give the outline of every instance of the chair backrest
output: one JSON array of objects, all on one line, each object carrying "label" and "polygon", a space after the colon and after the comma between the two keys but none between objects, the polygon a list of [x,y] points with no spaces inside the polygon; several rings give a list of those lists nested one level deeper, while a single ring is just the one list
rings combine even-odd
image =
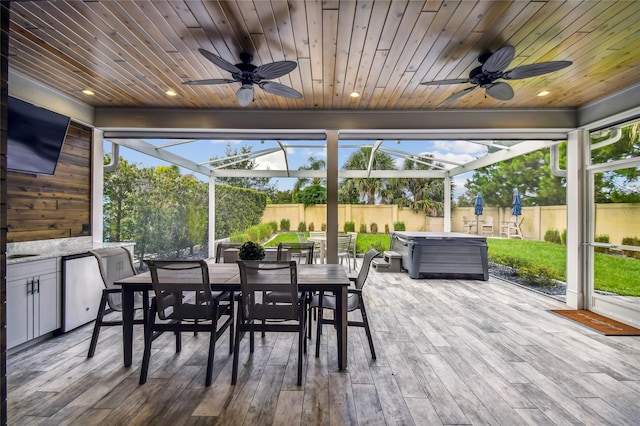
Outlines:
[{"label": "chair backrest", "polygon": [[[245,320],[281,319],[288,320],[300,320],[301,301],[299,299],[297,279],[297,265],[295,261],[281,262],[247,261],[237,260],[240,270],[241,292],[241,307]],[[273,291],[281,295],[277,303],[264,304],[263,299],[264,293]]]},{"label": "chair backrest", "polygon": [[324,237],[326,236],[326,232],[324,231],[311,231],[309,232],[309,236],[310,238],[319,237]]},{"label": "chair backrest", "polygon": [[351,236],[351,246],[352,248],[356,245],[358,234],[357,232],[350,232],[352,231],[346,233],[346,234]]},{"label": "chair backrest", "polygon": [[163,320],[168,318],[177,319],[206,319],[208,315],[202,315],[202,305],[212,306],[212,297],[209,279],[208,265],[205,260],[146,260],[151,275],[158,315]]},{"label": "chair backrest", "polygon": [[483,218],[483,226],[493,226],[493,216],[487,216]]},{"label": "chair backrest", "polygon": [[373,259],[381,255],[381,253],[373,248],[371,248],[365,253],[362,266],[355,281],[355,285],[357,289],[362,289],[367,278],[369,273],[371,263],[372,263]]},{"label": "chair backrest", "polygon": [[338,238],[338,252],[339,254],[350,253],[352,235],[339,235]]},{"label": "chair backrest", "polygon": [[282,242],[278,244],[277,261],[282,261],[283,259],[282,253],[284,249],[287,249],[293,258],[295,254],[299,264],[302,259],[304,259],[304,263],[309,264],[313,263],[313,256],[315,244],[312,242]]},{"label": "chair backrest", "polygon": [[[137,274],[136,273],[131,254],[129,250],[123,247],[114,247],[112,248],[107,248],[91,250],[87,251],[96,258],[104,286],[108,289],[119,288],[114,286],[114,282]],[[121,293],[112,293],[108,295],[108,302],[110,309],[122,311],[122,300]]]},{"label": "chair backrest", "polygon": [[241,247],[243,243],[237,242],[219,242],[216,247],[215,263],[222,263],[224,259],[224,250],[231,248],[239,248]]}]

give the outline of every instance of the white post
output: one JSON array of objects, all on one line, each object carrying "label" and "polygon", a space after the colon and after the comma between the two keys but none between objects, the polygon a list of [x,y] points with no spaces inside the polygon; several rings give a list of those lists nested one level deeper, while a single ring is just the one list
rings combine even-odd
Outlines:
[{"label": "white post", "polygon": [[327,222],[326,237],[327,263],[338,264],[338,258],[338,191],[338,144],[339,134],[337,130],[327,131],[327,174],[326,178],[327,186],[327,213],[326,224]]},{"label": "white post", "polygon": [[451,178],[447,175],[444,179],[444,232],[451,232]]},{"label": "white post", "polygon": [[589,207],[586,202],[584,181],[586,176],[585,167],[585,155],[586,145],[589,141],[589,133],[585,130],[576,130],[568,133],[567,148],[567,213],[566,221],[567,225],[566,252],[567,268],[566,272],[567,278],[566,303],[570,308],[582,310],[585,306],[586,274],[585,237],[586,225]]},{"label": "white post", "polygon": [[209,210],[208,219],[209,223],[208,232],[208,257],[212,259],[215,255],[215,249],[214,245],[215,241],[215,177],[212,173],[209,178]]}]

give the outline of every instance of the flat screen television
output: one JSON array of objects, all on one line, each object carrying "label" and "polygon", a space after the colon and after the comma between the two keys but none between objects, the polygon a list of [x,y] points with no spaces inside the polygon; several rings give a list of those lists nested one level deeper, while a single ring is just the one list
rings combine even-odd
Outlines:
[{"label": "flat screen television", "polygon": [[9,96],[8,101],[7,158],[7,170],[29,173],[54,175],[56,167],[70,121],[69,117],[59,114]]}]

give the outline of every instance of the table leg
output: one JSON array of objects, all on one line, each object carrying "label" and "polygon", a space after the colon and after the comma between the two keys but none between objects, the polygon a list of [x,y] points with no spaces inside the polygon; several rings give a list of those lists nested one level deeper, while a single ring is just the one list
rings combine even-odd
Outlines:
[{"label": "table leg", "polygon": [[122,292],[122,312],[123,334],[123,344],[124,364],[125,368],[131,366],[132,362],[133,331],[134,315],[135,310],[134,307],[134,291],[130,290],[125,287]]},{"label": "table leg", "polygon": [[320,246],[320,263],[322,263],[322,264],[326,263],[326,241],[321,241]]},{"label": "table leg", "polygon": [[338,366],[340,371],[347,369],[347,331],[348,327],[347,318],[347,300],[348,294],[347,287],[342,287],[340,291],[336,296],[336,312],[335,312],[337,323],[337,337],[338,359]]}]

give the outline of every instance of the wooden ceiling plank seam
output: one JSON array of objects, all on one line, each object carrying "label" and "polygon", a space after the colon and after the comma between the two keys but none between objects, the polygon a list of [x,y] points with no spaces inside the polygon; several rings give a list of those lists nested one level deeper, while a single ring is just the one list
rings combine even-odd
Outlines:
[{"label": "wooden ceiling plank seam", "polygon": [[[103,33],[108,40],[109,37],[109,31],[117,37],[124,40],[126,34],[130,34],[136,40],[126,39],[130,48],[122,48],[116,53],[122,60],[122,62],[118,62],[118,66],[124,69],[130,69],[132,75],[136,78],[138,83],[142,82],[146,82],[151,98],[157,97],[161,87],[165,86],[161,79],[155,75],[158,73],[154,71],[152,65],[144,55],[141,49],[145,47],[144,42],[138,39],[134,34],[130,33],[126,27],[120,23],[120,19],[117,19],[117,15],[113,15],[112,10],[102,6],[103,3],[68,2],[73,7],[86,7],[97,18],[92,25],[100,25],[104,27]],[[148,71],[147,75],[140,75],[136,64],[138,64]],[[132,43],[138,41],[138,47]],[[113,7],[114,1],[108,4]],[[110,19],[117,22],[110,23]],[[164,88],[161,91],[163,94],[166,89]],[[144,77],[143,81],[138,77]]]},{"label": "wooden ceiling plank seam", "polygon": [[[77,69],[74,64],[71,64],[59,56],[55,55],[44,55],[41,49],[41,45],[37,43],[33,43],[33,40],[28,39],[28,42],[23,42],[22,47],[23,54],[27,54],[25,50],[28,48],[31,53],[28,53],[30,58],[33,58],[31,63],[42,63],[42,73],[46,76],[45,80],[56,79],[59,81],[64,77],[64,81],[68,82],[73,81],[77,81],[80,77],[87,81],[87,85],[91,85],[95,89],[101,86],[97,81],[101,81],[111,89],[115,89],[117,93],[127,94],[133,102],[134,98],[129,96],[125,88],[119,89],[118,85],[99,76],[93,79],[85,73],[83,74],[81,69]],[[60,64],[59,72],[51,73],[51,63]],[[65,89],[61,90],[67,92],[74,97],[79,95],[70,93]],[[27,76],[34,75],[25,69]],[[45,58],[50,62],[47,63],[43,62]],[[68,88],[68,84],[64,84],[63,87]],[[18,40],[14,35],[14,40]],[[62,71],[66,69],[66,74]],[[104,90],[108,93],[110,91]],[[41,79],[35,78],[41,81]]]},{"label": "wooden ceiling plank seam", "polygon": [[190,28],[194,28],[199,27],[199,23],[194,15],[191,10],[183,0],[170,0],[166,2],[174,11],[174,12],[179,18],[183,23],[185,27]]},{"label": "wooden ceiling plank seam", "polygon": [[442,7],[445,0],[427,0],[424,5],[422,11],[423,12],[438,12],[438,10]]},{"label": "wooden ceiling plank seam", "polygon": [[[298,63],[296,42],[292,17],[290,13],[290,4],[284,1],[284,5],[277,14],[273,14],[276,21],[276,26],[281,42],[283,49],[283,60],[291,60]],[[305,97],[308,95],[303,91],[302,76],[299,66],[287,75],[290,87],[303,94],[303,99],[289,99],[288,103],[294,107],[299,107],[306,104]]]},{"label": "wooden ceiling plank seam", "polygon": [[324,105],[324,98],[323,94],[324,82],[323,80],[312,80],[313,90],[312,92],[313,94],[314,109],[323,109]]},{"label": "wooden ceiling plank seam", "polygon": [[310,58],[309,43],[309,34],[307,25],[306,2],[289,2],[290,19],[292,24],[292,29],[294,37],[297,58]]},{"label": "wooden ceiling plank seam", "polygon": [[309,58],[298,58],[298,69],[300,73],[302,86],[303,100],[305,108],[310,109],[314,109],[314,89],[312,80],[311,75],[311,62]]},{"label": "wooden ceiling plank seam", "polygon": [[[199,23],[199,27],[206,36],[206,43],[202,43],[201,48],[208,50],[229,62],[234,64],[239,62],[239,52],[236,52],[229,47],[223,35],[215,23],[209,10],[212,5],[208,1],[206,4],[199,0],[197,1],[187,1],[186,3]],[[208,61],[203,58],[203,62]],[[193,34],[197,33],[192,31]]]},{"label": "wooden ceiling plank seam", "polygon": [[353,20],[351,42],[347,59],[347,68],[345,74],[345,82],[342,95],[342,108],[346,103],[351,110],[358,104],[357,99],[352,98],[350,94],[355,91],[361,94],[362,88],[357,79],[360,63],[363,56],[364,48],[367,35],[369,21],[370,21],[373,2],[358,3]]},{"label": "wooden ceiling plank seam", "polygon": [[[582,27],[591,20],[587,12],[593,8],[583,10],[576,6],[568,15],[566,27],[562,29],[555,27],[545,32],[542,36],[547,42],[534,49],[527,50],[527,57],[526,62],[520,61],[517,55],[513,62],[514,66],[520,63],[530,63],[543,62],[553,60],[562,60],[565,58],[560,58],[554,53],[554,48],[563,43],[565,39],[577,30]],[[592,7],[598,10],[598,5],[593,3]],[[597,4],[603,5],[602,2]]]},{"label": "wooden ceiling plank seam", "polygon": [[324,79],[324,64],[323,45],[324,41],[323,24],[323,14],[321,2],[307,2],[306,5],[307,23],[310,55],[311,63],[312,79],[315,81]]},{"label": "wooden ceiling plank seam", "polygon": [[[414,75],[417,78],[425,78],[418,76],[423,75],[422,66],[428,66],[435,76],[447,63],[438,60],[450,42],[450,37],[453,37],[461,28],[463,24],[473,9],[474,4],[471,2],[461,2],[456,9],[449,14],[445,15],[448,19],[445,24],[444,19],[437,19],[438,15],[432,22],[439,29],[437,32],[438,35],[433,43],[429,52]],[[427,80],[435,80],[435,78],[430,78]]]},{"label": "wooden ceiling plank seam", "polygon": [[[41,51],[43,47],[52,55],[56,57],[53,60],[59,63],[60,55],[64,53],[54,46],[55,40],[50,37],[48,32],[44,32],[39,36],[35,35],[30,32],[25,30],[23,34],[26,38],[38,37],[38,42],[34,43],[40,50],[40,57],[48,57]],[[104,79],[94,71],[91,66],[80,62],[66,53],[63,54],[67,58],[64,62],[72,66],[73,70],[70,71],[71,75],[77,76],[76,70],[84,73],[88,77],[92,77],[96,80],[101,80],[111,83],[108,79]],[[100,56],[103,53],[98,49],[94,49],[90,52],[84,49],[85,54],[80,53],[81,58],[91,59],[96,52]],[[30,15],[31,17],[26,19],[39,24],[41,29],[48,25],[35,15]],[[74,41],[70,39],[64,39],[69,41],[65,42],[60,41],[58,44],[62,48],[66,49],[66,46],[74,46]],[[94,69],[104,69],[99,60],[92,60],[92,65]],[[38,49],[34,47],[34,55],[38,57]],[[113,69],[112,73],[115,77],[120,74]],[[74,50],[69,48],[70,53],[73,54]],[[15,30],[15,22],[12,26]],[[134,79],[133,74],[130,79]],[[33,38],[31,42],[36,41]],[[20,34],[19,30],[16,34]],[[45,43],[44,47],[42,43]]]},{"label": "wooden ceiling plank seam", "polygon": [[346,82],[346,71],[351,47],[351,43],[356,6],[356,2],[342,2],[339,7],[338,16],[335,61],[333,79],[334,83],[332,95],[332,107],[338,109],[342,108]]},{"label": "wooden ceiling plank seam", "polygon": [[383,88],[375,88],[370,98],[369,102],[368,107],[372,109],[378,109],[377,106],[380,100],[383,93]]},{"label": "wooden ceiling plank seam", "polygon": [[[373,4],[373,7],[367,27],[364,45],[361,56],[359,60],[359,65],[356,78],[358,91],[362,94],[356,101],[355,107],[358,108],[366,103],[365,99],[369,92],[369,78],[377,51],[377,47],[381,33],[378,29],[383,27],[390,4],[388,1],[378,1]],[[371,83],[375,85],[375,82]]]},{"label": "wooden ceiling plank seam", "polygon": [[424,16],[421,12],[423,5],[419,2],[409,2],[406,9],[394,38],[385,64],[379,78],[386,82],[387,86],[387,95],[391,91],[395,90],[395,85],[404,73],[404,65],[398,63],[402,61],[402,53],[411,51],[411,56],[415,52],[417,44],[411,45],[408,43],[414,31],[421,32],[421,28],[416,29],[416,26],[421,22],[420,18]]},{"label": "wooden ceiling plank seam", "polygon": [[219,1],[218,6],[221,17],[215,20],[220,29],[221,33],[228,33],[230,48],[236,55],[243,51],[250,52],[257,52],[257,47],[253,42],[251,35],[261,33],[262,31],[253,7],[247,7],[252,4],[246,2],[226,1]]},{"label": "wooden ceiling plank seam", "polygon": [[378,99],[374,99],[374,96],[380,88],[376,87],[376,85],[385,62],[386,58],[388,52],[383,50],[377,50],[373,59],[367,82],[364,87],[366,88],[361,95],[361,103],[365,102],[365,109],[374,109],[374,105],[378,103]]},{"label": "wooden ceiling plank seam", "polygon": [[406,0],[400,0],[396,1],[392,1],[389,7],[379,40],[377,50],[390,50],[401,21],[404,16],[408,1]]},{"label": "wooden ceiling plank seam", "polygon": [[337,47],[338,12],[338,10],[332,9],[323,9],[322,13],[323,25],[323,63],[324,67],[323,86],[323,103],[326,108],[331,108],[334,89],[335,62]]}]

